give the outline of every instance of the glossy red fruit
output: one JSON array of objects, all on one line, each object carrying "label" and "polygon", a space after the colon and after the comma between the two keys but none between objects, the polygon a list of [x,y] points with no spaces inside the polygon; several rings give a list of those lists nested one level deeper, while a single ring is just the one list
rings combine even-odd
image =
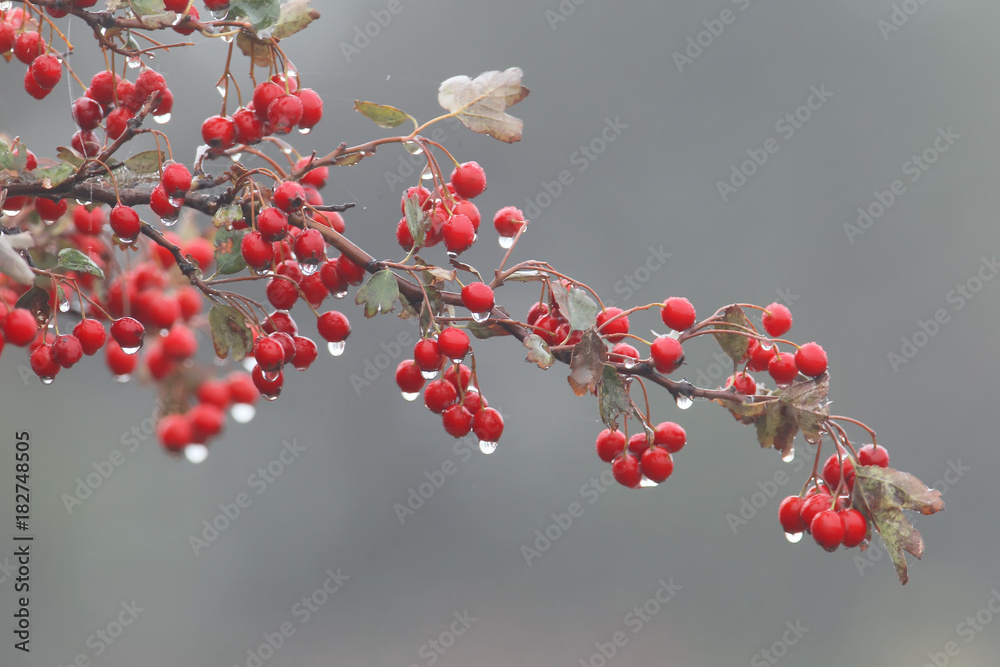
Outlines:
[{"label": "glossy red fruit", "polygon": [[170,196],[162,185],[155,186],[151,193],[149,206],[153,213],[162,219],[170,220],[174,220],[179,216],[180,208],[174,204]]},{"label": "glossy red fruit", "polygon": [[44,344],[38,346],[31,352],[29,360],[32,371],[43,380],[50,380],[56,376],[61,368],[58,362],[53,357],[51,345]]},{"label": "glossy red fruit", "polygon": [[112,375],[121,377],[129,375],[133,373],[138,363],[138,355],[133,354],[131,355],[125,353],[116,341],[110,340],[105,348],[106,352],[106,361]]},{"label": "glossy red fruit", "polygon": [[69,334],[63,334],[56,338],[52,345],[51,350],[52,359],[63,368],[70,368],[82,358],[83,354],[83,348],[81,342],[75,335]]},{"label": "glossy red fruit", "polygon": [[483,193],[487,186],[485,173],[481,166],[475,161],[471,161],[458,165],[453,171],[450,178],[451,185],[454,187],[456,194],[466,199],[471,199],[476,197]]},{"label": "glossy red fruit", "polygon": [[241,107],[234,112],[232,118],[235,131],[235,142],[237,143],[250,145],[258,143],[265,137],[265,126],[263,121],[256,115],[254,111],[245,107]]},{"label": "glossy red fruit", "polygon": [[516,235],[520,228],[528,223],[524,216],[523,212],[515,207],[509,206],[501,209],[494,215],[494,226],[496,230],[501,237],[512,237]]},{"label": "glossy red fruit", "polygon": [[78,152],[86,157],[95,157],[99,155],[101,151],[101,144],[97,136],[94,132],[85,130],[79,130],[71,136],[71,147]]},{"label": "glossy red fruit", "polygon": [[457,214],[450,217],[444,224],[442,228],[443,240],[448,251],[453,253],[460,254],[472,246],[475,240],[476,236],[475,228],[469,218],[462,214]]},{"label": "glossy red fruit", "polygon": [[788,308],[782,304],[775,302],[767,306],[762,317],[762,323],[764,328],[771,337],[780,337],[789,331],[792,325],[792,317]]},{"label": "glossy red fruit", "polygon": [[654,365],[659,372],[667,374],[671,373],[677,369],[682,363],[684,359],[683,349],[681,343],[677,340],[668,336],[660,336],[652,343],[650,347],[652,358]]},{"label": "glossy red fruit", "polygon": [[798,496],[789,496],[783,499],[779,507],[778,514],[780,523],[785,532],[789,534],[797,534],[805,531],[806,526],[800,515],[801,510],[804,499]]},{"label": "glossy red fruit", "polygon": [[601,460],[610,463],[617,457],[623,453],[626,445],[626,437],[622,431],[616,430],[604,429],[598,435],[596,439],[596,448],[598,456]]},{"label": "glossy red fruit", "polygon": [[650,439],[644,430],[630,436],[628,440],[628,451],[635,456],[641,459],[641,456],[650,448],[651,444]]},{"label": "glossy red fruit", "polygon": [[11,51],[15,43],[17,35],[16,32],[16,28],[8,22],[4,21],[0,21],[0,53],[5,54]]},{"label": "glossy red fruit", "polygon": [[262,369],[259,365],[254,367],[251,376],[254,385],[260,394],[266,398],[275,398],[279,396],[283,387],[283,372],[279,370],[271,379],[266,378]]},{"label": "glossy red fruit", "polygon": [[260,394],[250,375],[244,372],[236,371],[227,376],[226,380],[230,401],[235,404],[253,405],[260,396]]},{"label": "glossy red fruit", "polygon": [[122,317],[113,321],[110,330],[112,337],[125,351],[138,349],[143,344],[145,329],[141,323],[132,317]]},{"label": "glossy red fruit", "polygon": [[405,215],[405,206],[408,199],[415,197],[417,198],[417,202],[420,207],[424,206],[430,196],[430,193],[428,189],[422,186],[414,186],[407,189],[403,194],[401,200],[401,214]]},{"label": "glossy red fruit", "polygon": [[66,213],[68,206],[66,200],[60,199],[55,201],[41,197],[37,197],[34,203],[36,212],[43,221],[50,222],[57,220]]},{"label": "glossy red fruit", "polygon": [[269,267],[274,257],[274,250],[272,244],[262,237],[259,231],[254,230],[247,233],[243,238],[241,242],[241,252],[243,258],[250,267],[259,270]]},{"label": "glossy red fruit", "polygon": [[219,434],[223,429],[225,422],[225,415],[221,408],[209,403],[201,403],[192,407],[186,415],[192,429],[192,442],[203,443]]},{"label": "glossy red fruit", "polygon": [[473,416],[463,405],[457,404],[445,409],[442,414],[442,420],[443,426],[446,432],[456,438],[461,438],[471,432],[473,423]]},{"label": "glossy red fruit", "polygon": [[437,341],[431,338],[422,338],[414,345],[414,360],[420,370],[429,373],[438,371],[444,359],[443,355],[439,352]]},{"label": "glossy red fruit", "polygon": [[47,49],[46,43],[38,31],[30,30],[26,30],[17,36],[13,49],[14,54],[16,58],[25,64],[29,64],[37,57],[45,53]]},{"label": "glossy red fruit", "polygon": [[323,102],[319,94],[310,88],[303,88],[296,93],[302,104],[302,114],[298,124],[301,130],[308,130],[314,127],[321,120],[323,112]]},{"label": "glossy red fruit", "polygon": [[181,324],[176,324],[170,330],[162,339],[163,352],[171,359],[175,361],[183,361],[194,356],[197,351],[198,344],[194,332],[189,328]]},{"label": "glossy red fruit", "polygon": [[288,134],[302,119],[304,110],[302,100],[296,95],[282,95],[271,102],[267,109],[267,120],[274,134]]},{"label": "glossy red fruit", "polygon": [[748,343],[747,357],[748,359],[748,370],[755,372],[768,371],[770,360],[776,355],[776,347],[772,344],[768,344],[768,347],[761,345],[759,341],[755,339],[751,339]]},{"label": "glossy red fruit", "polygon": [[297,334],[297,326],[292,318],[287,312],[281,311],[276,311],[268,316],[267,320],[265,320],[263,328],[266,333],[273,333],[277,331],[283,331],[293,336]]},{"label": "glossy red fruit", "polygon": [[473,430],[477,437],[483,442],[489,442],[496,443],[501,437],[503,432],[504,424],[502,416],[495,408],[485,407],[473,413]]},{"label": "glossy red fruit", "polygon": [[293,246],[293,250],[299,263],[302,264],[315,266],[326,260],[325,250],[326,246],[322,233],[315,229],[307,229],[300,233],[295,239]]},{"label": "glossy red fruit", "polygon": [[276,332],[269,335],[281,345],[284,354],[283,361],[285,365],[293,362],[296,353],[296,350],[294,338],[290,334],[283,332]]},{"label": "glossy red fruit", "polygon": [[440,414],[450,405],[456,402],[458,398],[458,393],[455,387],[450,383],[443,379],[431,381],[424,390],[424,400],[426,407],[435,413]]},{"label": "glossy red fruit", "polygon": [[661,445],[671,453],[675,453],[681,450],[686,444],[686,431],[678,424],[671,421],[666,421],[658,424],[654,427],[654,444]]},{"label": "glossy red fruit", "polygon": [[[329,177],[329,168],[325,166],[313,168],[302,176],[298,181],[304,186],[311,186],[318,189],[322,189],[325,185]],[[301,169],[307,166],[311,163],[310,157],[303,157],[298,160],[295,165],[296,170]]]},{"label": "glossy red fruit", "polygon": [[470,348],[470,341],[467,334],[462,330],[455,327],[447,327],[438,335],[438,348],[441,354],[454,361],[458,361],[463,360]]},{"label": "glossy red fruit", "polygon": [[774,380],[778,386],[786,386],[791,384],[795,379],[798,374],[798,369],[793,355],[788,352],[779,353],[772,357],[768,364],[768,372]]},{"label": "glossy red fruit", "polygon": [[615,480],[620,484],[628,488],[637,488],[641,482],[642,474],[640,468],[639,459],[630,454],[626,454],[617,458],[612,464],[612,473]]},{"label": "glossy red fruit", "polygon": [[832,552],[843,542],[845,532],[843,522],[839,514],[832,510],[826,510],[817,514],[813,519],[810,525],[810,530],[816,542],[826,550]]},{"label": "glossy red fruit", "polygon": [[294,336],[293,340],[295,347],[295,353],[291,363],[297,370],[304,371],[318,358],[318,348],[315,342],[308,337]]},{"label": "glossy red fruit", "polygon": [[598,314],[596,321],[596,326],[599,333],[606,337],[609,341],[614,342],[621,341],[629,331],[629,321],[627,316],[617,317],[625,311],[616,307],[609,307]]},{"label": "glossy red fruit", "polygon": [[128,121],[134,117],[134,113],[129,109],[125,107],[118,107],[109,113],[106,119],[105,127],[109,140],[116,140],[127,130]]},{"label": "glossy red fruit", "polygon": [[884,468],[888,467],[889,463],[889,455],[886,449],[880,445],[867,444],[858,449],[858,461],[860,465],[867,466],[875,465]]},{"label": "glossy red fruit", "polygon": [[415,394],[420,391],[424,384],[425,380],[420,369],[413,360],[408,359],[401,362],[397,367],[395,375],[397,384],[403,393],[411,394]]},{"label": "glossy red fruit", "polygon": [[838,512],[842,521],[844,532],[842,543],[845,547],[851,548],[859,545],[865,538],[867,534],[867,522],[863,514],[859,510],[853,509],[845,509]]},{"label": "glossy red fruit", "polygon": [[180,21],[176,22],[172,25],[172,29],[176,32],[185,36],[192,34],[197,29],[191,24],[191,20],[199,20],[200,16],[197,7],[192,5],[188,7],[186,14],[182,17]]},{"label": "glossy red fruit", "polygon": [[481,215],[477,207],[471,202],[467,200],[458,200],[451,210],[452,214],[462,214],[469,218],[473,225],[474,230],[478,233],[478,230],[481,223]]},{"label": "glossy red fruit", "polygon": [[178,163],[172,163],[164,166],[161,177],[161,183],[168,194],[172,197],[176,197],[189,191],[192,185],[192,178],[191,174],[185,165]]},{"label": "glossy red fruit", "polygon": [[321,276],[317,273],[313,273],[303,279],[300,286],[307,302],[314,308],[319,308],[323,302],[329,295],[329,291],[322,282]]},{"label": "glossy red fruit", "polygon": [[488,406],[486,399],[474,388],[468,388],[465,392],[462,403],[471,414],[476,415],[479,411]]},{"label": "glossy red fruit", "polygon": [[292,181],[286,181],[279,184],[275,189],[273,195],[273,202],[275,206],[286,213],[296,211],[301,209],[305,201],[305,193],[303,188],[299,183]]},{"label": "glossy red fruit", "polygon": [[345,341],[349,336],[351,332],[351,328],[347,317],[338,311],[329,311],[320,315],[317,322],[318,331],[323,338],[329,342],[337,343]]},{"label": "glossy red fruit", "polygon": [[676,331],[683,331],[691,327],[696,322],[696,312],[689,300],[683,297],[670,297],[665,301],[661,311],[661,318],[665,325]]},{"label": "glossy red fruit", "polygon": [[235,124],[231,118],[217,115],[208,118],[202,123],[201,132],[203,140],[213,151],[221,151],[230,148],[235,144],[236,134]]},{"label": "glossy red fruit", "polygon": [[324,286],[333,294],[341,294],[347,290],[347,283],[340,277],[337,260],[328,260],[322,264],[318,274]]},{"label": "glossy red fruit", "polygon": [[76,205],[73,210],[73,220],[75,228],[82,234],[94,235],[98,234],[102,231],[105,220],[105,215],[103,209],[97,207],[92,211],[81,205]]},{"label": "glossy red fruit", "polygon": [[657,483],[663,482],[672,474],[674,466],[672,456],[665,448],[655,446],[648,449],[643,454],[640,461],[641,472],[650,480]]},{"label": "glossy red fruit", "polygon": [[635,347],[626,343],[616,343],[611,350],[612,354],[618,356],[612,361],[623,362],[628,358],[638,362],[639,354]]},{"label": "glossy red fruit", "polygon": [[169,452],[181,452],[187,445],[191,444],[193,436],[190,423],[184,415],[176,414],[170,414],[161,418],[157,425],[157,433],[160,444]]},{"label": "glossy red fruit", "polygon": [[464,306],[473,313],[488,313],[493,309],[495,302],[494,292],[489,286],[481,282],[474,282],[465,286],[461,291],[461,296]]},{"label": "glossy red fruit", "polygon": [[286,310],[292,308],[298,298],[298,289],[295,283],[290,280],[275,277],[271,279],[268,283],[266,290],[266,295],[269,301],[275,308]]},{"label": "glossy red fruit", "polygon": [[74,328],[73,333],[81,343],[83,353],[89,356],[94,354],[102,348],[106,340],[106,331],[103,325],[100,321],[93,319],[82,319]]},{"label": "glossy red fruit", "polygon": [[114,103],[115,92],[120,78],[117,74],[105,70],[95,73],[91,79],[90,84],[85,94],[103,105],[108,106]]},{"label": "glossy red fruit", "polygon": [[342,254],[337,259],[337,271],[342,280],[351,285],[360,285],[364,280],[367,272],[364,267],[356,263],[347,256]]},{"label": "glossy red fruit", "polygon": [[403,250],[408,252],[413,248],[414,241],[405,217],[398,222],[396,229],[396,236],[397,242]]},{"label": "glossy red fruit", "polygon": [[828,458],[824,464],[822,472],[823,479],[831,489],[836,489],[841,479],[841,464],[843,467],[844,480],[848,493],[852,491],[855,478],[854,463],[845,453],[842,460],[838,460],[837,454],[833,454]]},{"label": "glossy red fruit", "polygon": [[801,506],[800,511],[800,517],[804,526],[806,526],[807,532],[811,530],[811,523],[814,517],[820,512],[829,510],[832,505],[832,499],[830,495],[826,493],[818,493],[806,497]]},{"label": "glossy red fruit", "polygon": [[253,351],[254,357],[262,371],[270,373],[280,370],[284,364],[285,353],[281,343],[276,339],[269,336],[259,338],[255,341]]},{"label": "glossy red fruit", "polygon": [[799,347],[794,357],[796,366],[799,372],[811,377],[817,377],[826,372],[828,364],[826,353],[821,346],[814,342],[810,342]]},{"label": "glossy red fruit", "polygon": [[756,394],[756,382],[752,376],[744,372],[735,374],[727,379],[727,387],[733,386],[738,393],[752,396]]},{"label": "glossy red fruit", "polygon": [[535,302],[529,309],[526,319],[526,323],[530,325],[535,325],[540,318],[549,314],[549,309],[548,305],[542,302]]},{"label": "glossy red fruit", "polygon": [[469,384],[471,380],[471,369],[467,366],[463,364],[449,364],[442,375],[442,379],[451,383],[458,390],[465,391],[469,388]]},{"label": "glossy red fruit", "polygon": [[124,241],[129,241],[134,239],[139,235],[141,228],[141,222],[138,213],[131,207],[118,204],[111,211],[109,217],[109,223],[112,229],[119,238]]},{"label": "glossy red fruit", "polygon": [[[31,75],[40,87],[50,90],[54,88],[60,81],[62,72],[62,66],[59,60],[55,56],[49,55],[42,55],[37,57],[31,62],[30,69]],[[85,129],[93,129],[96,125]],[[97,117],[99,122],[100,116]]]},{"label": "glossy red fruit", "polygon": [[229,406],[230,400],[230,391],[226,380],[209,378],[201,382],[196,391],[196,396],[199,402],[214,405],[221,410],[225,409]]}]

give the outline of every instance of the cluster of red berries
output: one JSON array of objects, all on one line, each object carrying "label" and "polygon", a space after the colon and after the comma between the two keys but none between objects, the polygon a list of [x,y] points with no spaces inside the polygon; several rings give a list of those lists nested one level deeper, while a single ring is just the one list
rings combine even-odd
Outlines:
[{"label": "cluster of red berries", "polygon": [[470,351],[470,340],[464,330],[454,327],[445,327],[436,338],[427,337],[420,340],[414,346],[413,358],[404,360],[398,365],[395,376],[397,384],[406,400],[415,400],[423,389],[425,406],[432,412],[441,415],[444,430],[457,439],[474,432],[480,440],[480,448],[485,453],[492,453],[503,431],[503,419],[499,411],[489,407],[486,400],[475,387],[470,387],[473,371],[462,362]]},{"label": "cluster of red berries", "polygon": [[162,417],[157,426],[157,435],[163,448],[173,454],[183,453],[193,460],[198,461],[205,455],[204,450],[190,450],[192,446],[204,446],[221,434],[225,425],[226,409],[231,409],[234,416],[238,421],[247,422],[255,412],[254,406],[260,395],[247,373],[236,371],[224,379],[208,378],[199,383],[194,393],[195,403],[184,412],[171,413]]},{"label": "cluster of red berries", "polygon": [[[866,538],[868,531],[867,520],[861,512],[851,507],[851,495],[855,479],[854,463],[843,449],[839,456],[834,454],[825,462],[822,475],[824,483],[817,483],[803,496],[790,496],[784,499],[779,507],[779,521],[786,533],[794,540],[804,532],[810,533],[816,542],[828,551],[834,551],[841,545],[850,548],[860,545]],[[867,444],[860,448],[857,454],[858,465],[888,467],[889,455],[881,445]]]},{"label": "cluster of red berries", "polygon": [[421,209],[428,214],[430,221],[422,247],[433,247],[444,241],[446,249],[451,253],[459,254],[472,246],[476,239],[481,220],[480,211],[470,200],[482,194],[486,188],[486,173],[476,161],[459,164],[453,171],[449,182],[436,188],[433,193],[421,185],[412,187],[405,191],[401,200],[401,211],[404,215],[396,227],[396,240],[404,250],[409,251],[413,248],[414,242],[405,217],[405,205],[408,199],[415,198]]},{"label": "cluster of red berries", "polygon": [[300,88],[298,75],[292,71],[288,76],[277,74],[256,86],[249,104],[236,110],[231,116],[216,115],[206,119],[201,126],[202,138],[213,152],[222,152],[238,144],[252,145],[258,143],[266,136],[287,134],[297,127],[301,133],[308,133],[322,118],[323,100],[312,88]]},{"label": "cluster of red berries", "polygon": [[686,431],[678,424],[671,421],[664,421],[653,427],[651,436],[644,430],[626,439],[626,435],[620,430],[605,429],[599,433],[596,439],[596,447],[598,456],[601,460],[612,464],[612,474],[618,483],[628,488],[637,488],[641,486],[652,486],[663,482],[672,474],[674,466],[672,455],[682,449],[686,443]]}]

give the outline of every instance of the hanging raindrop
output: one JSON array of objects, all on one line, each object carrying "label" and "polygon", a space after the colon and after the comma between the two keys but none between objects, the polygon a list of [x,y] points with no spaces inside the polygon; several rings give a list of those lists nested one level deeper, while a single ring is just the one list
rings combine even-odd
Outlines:
[{"label": "hanging raindrop", "polygon": [[679,395],[676,400],[676,404],[679,409],[685,410],[691,407],[693,403],[693,401],[690,397]]},{"label": "hanging raindrop", "polygon": [[256,411],[255,405],[243,403],[238,403],[233,405],[230,411],[231,415],[235,421],[242,424],[249,423],[255,415]]},{"label": "hanging raindrop", "polygon": [[403,399],[409,402],[416,400],[419,396],[421,392],[415,392],[411,393],[407,392],[401,392]]},{"label": "hanging raindrop", "polygon": [[490,441],[480,440],[479,445],[480,450],[483,454],[488,455],[493,453],[497,449],[498,443],[495,441]]},{"label": "hanging raindrop", "polygon": [[340,356],[343,354],[345,347],[345,342],[341,341],[342,342],[328,342],[328,349],[329,353],[333,356]]},{"label": "hanging raindrop", "polygon": [[190,462],[196,464],[203,462],[208,457],[208,448],[203,444],[192,443],[186,446],[183,451],[185,458]]},{"label": "hanging raindrop", "polygon": [[797,543],[801,540],[803,536],[803,532],[793,533],[787,533],[786,531],[785,536],[789,543]]},{"label": "hanging raindrop", "polygon": [[501,248],[506,249],[510,249],[513,245],[514,241],[514,237],[502,236],[498,237],[498,242]]}]

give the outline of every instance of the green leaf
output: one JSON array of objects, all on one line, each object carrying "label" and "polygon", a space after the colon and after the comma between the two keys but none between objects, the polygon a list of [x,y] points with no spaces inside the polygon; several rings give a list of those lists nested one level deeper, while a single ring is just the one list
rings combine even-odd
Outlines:
[{"label": "green leaf", "polygon": [[404,123],[408,120],[414,120],[412,116],[392,106],[378,104],[371,102],[355,100],[354,109],[371,120],[380,127],[388,129],[394,128]]},{"label": "green leaf", "polygon": [[604,366],[607,359],[607,347],[600,335],[592,329],[588,329],[583,335],[581,341],[574,346],[571,359],[568,381],[575,395],[581,397],[595,390],[601,381]]},{"label": "green leaf", "polygon": [[319,12],[309,7],[309,0],[286,0],[282,5],[279,19],[270,37],[280,40],[292,35],[306,28],[311,22],[320,18]]},{"label": "green leaf", "polygon": [[279,0],[231,0],[229,14],[229,20],[244,18],[252,25],[254,30],[259,34],[272,28],[278,23],[281,12],[281,6]]},{"label": "green leaf", "polygon": [[253,337],[252,331],[246,322],[244,315],[235,307],[216,303],[209,312],[209,323],[211,328],[213,343],[217,356],[224,359],[231,348],[233,361],[242,361],[252,347]]},{"label": "green leaf", "polygon": [[922,557],[924,545],[922,537],[905,516],[901,510],[916,511],[928,516],[945,509],[940,491],[929,488],[913,475],[890,468],[856,465],[853,493],[853,504],[879,532],[897,572],[901,584],[905,585],[908,581],[908,574],[905,551],[918,558]]},{"label": "green leaf", "polygon": [[61,184],[73,176],[78,171],[78,166],[68,161],[64,161],[54,166],[45,168],[37,168],[29,172],[42,182],[43,187],[48,188],[53,188]]},{"label": "green leaf", "polygon": [[[737,363],[745,357],[748,347],[748,337],[738,334],[714,333],[713,335],[724,352]],[[715,324],[710,327],[713,329],[733,329],[738,326],[748,328],[750,325],[742,308],[734,304],[727,307],[722,316],[724,323]]]},{"label": "green leaf", "polygon": [[0,141],[0,170],[6,170],[21,171],[25,168],[27,161],[27,150],[19,150],[16,154],[6,142]]},{"label": "green leaf", "polygon": [[336,166],[352,166],[360,162],[366,155],[362,152],[356,152],[336,158],[332,163]]},{"label": "green leaf", "polygon": [[215,238],[215,259],[218,273],[224,275],[238,273],[244,270],[247,266],[241,251],[241,242],[248,230],[232,230],[221,228],[216,231]]},{"label": "green leaf", "polygon": [[26,260],[17,252],[33,246],[33,240],[30,234],[26,233],[19,234],[0,235],[0,272],[21,284],[29,285],[34,282],[35,276]]},{"label": "green leaf", "polygon": [[88,273],[97,276],[103,280],[105,277],[103,270],[89,257],[80,251],[74,248],[64,248],[58,252],[58,262],[57,267],[60,267],[81,273]]},{"label": "green leaf", "polygon": [[70,150],[64,147],[59,147],[57,153],[57,157],[66,162],[72,164],[77,167],[81,166],[85,160]]},{"label": "green leaf", "polygon": [[164,0],[131,0],[125,4],[129,5],[136,16],[140,18],[147,15],[161,14],[166,12]]},{"label": "green leaf", "polygon": [[418,197],[415,195],[408,198],[404,205],[404,210],[408,229],[416,247],[423,247],[425,242],[426,234],[430,227],[431,223],[430,217],[426,212],[421,209]]},{"label": "green leaf", "polygon": [[163,151],[152,150],[141,152],[126,159],[121,166],[128,170],[129,175],[134,176],[140,176],[152,174],[159,174],[161,164],[166,161],[166,156]]},{"label": "green leaf", "polygon": [[820,443],[822,425],[829,417],[829,410],[827,398],[829,387],[829,375],[826,373],[814,379],[797,383],[790,386],[782,392],[780,401],[789,406],[792,416],[807,442],[814,444]]},{"label": "green leaf", "polygon": [[241,207],[236,205],[227,205],[219,208],[214,215],[212,221],[213,225],[218,228],[226,227],[234,223],[245,220]]},{"label": "green leaf", "polygon": [[356,304],[365,306],[365,317],[370,318],[380,313],[391,313],[394,309],[395,303],[399,298],[399,292],[396,277],[390,269],[384,269],[372,275],[365,284],[359,288],[355,300]]},{"label": "green leaf", "polygon": [[439,104],[458,118],[466,127],[475,132],[488,135],[508,143],[520,141],[524,122],[506,113],[506,109],[521,101],[530,93],[521,83],[523,74],[520,68],[513,67],[506,70],[485,72],[473,79],[463,75],[450,78],[440,85],[438,96]]},{"label": "green leaf", "polygon": [[632,410],[627,387],[614,366],[607,364],[604,365],[600,383],[598,387],[598,396],[599,410],[601,419],[611,430],[618,429],[617,417],[621,415],[628,415]]},{"label": "green leaf", "polygon": [[554,299],[569,323],[572,331],[585,331],[595,326],[599,308],[583,289],[573,287],[568,289],[559,280],[549,284]]},{"label": "green leaf", "polygon": [[23,308],[32,312],[37,321],[44,321],[48,319],[51,313],[51,297],[49,291],[38,286],[34,285],[17,299],[15,304],[15,308]]},{"label": "green leaf", "polygon": [[529,350],[526,361],[537,364],[541,369],[547,369],[553,365],[556,360],[549,350],[548,346],[542,338],[536,334],[531,334],[523,340],[523,346]]}]

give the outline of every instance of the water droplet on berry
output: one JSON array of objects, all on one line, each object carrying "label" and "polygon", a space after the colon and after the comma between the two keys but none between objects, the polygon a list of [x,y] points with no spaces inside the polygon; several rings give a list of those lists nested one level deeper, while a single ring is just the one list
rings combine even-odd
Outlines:
[{"label": "water droplet on berry", "polygon": [[789,543],[797,543],[801,540],[803,536],[803,532],[793,533],[787,533],[786,531],[785,536]]},{"label": "water droplet on berry", "polygon": [[786,463],[792,462],[795,456],[795,452],[794,448],[790,448],[786,454],[782,456],[782,461]]},{"label": "water droplet on berry", "polygon": [[345,347],[345,342],[341,341],[342,342],[328,342],[328,349],[329,353],[333,356],[340,356],[343,354]]},{"label": "water droplet on berry", "polygon": [[451,359],[452,363],[456,364],[457,365],[461,364],[464,359],[464,356],[463,358]]},{"label": "water droplet on berry", "polygon": [[54,381],[54,376],[46,376],[44,377],[40,377],[40,380],[43,385],[51,385]]},{"label": "water droplet on berry", "polygon": [[409,152],[414,155],[418,155],[423,154],[424,150],[417,142],[409,141],[404,143],[404,148]]},{"label": "water droplet on berry", "polygon": [[190,462],[196,464],[203,462],[208,457],[208,448],[203,444],[192,443],[186,446],[183,451],[185,458]]},{"label": "water droplet on berry", "polygon": [[178,221],[178,217],[175,216],[171,217],[161,217],[161,222],[164,227],[171,227],[175,225]]},{"label": "water droplet on berry", "polygon": [[268,382],[273,382],[278,379],[281,374],[281,369],[270,371],[263,371],[262,374],[263,378]]},{"label": "water droplet on berry", "polygon": [[141,63],[141,58],[132,56],[127,58],[127,64],[129,69],[138,69]]},{"label": "water droplet on berry", "polygon": [[317,271],[318,267],[318,263],[299,263],[299,268],[304,277],[307,277],[312,275]]},{"label": "water droplet on berry", "polygon": [[246,356],[242,361],[242,365],[247,372],[252,372],[253,368],[257,365],[254,356]]},{"label": "water droplet on berry", "polygon": [[472,313],[472,319],[476,322],[481,323],[486,321],[490,316],[490,312],[486,311],[488,312]]},{"label": "water droplet on berry", "polygon": [[65,313],[69,311],[71,307],[71,303],[68,300],[60,302],[59,307],[59,312]]},{"label": "water droplet on berry", "polygon": [[774,347],[772,342],[768,340],[758,340],[759,347],[764,350],[769,350]]},{"label": "water droplet on berry", "polygon": [[253,274],[257,276],[264,276],[268,274],[270,268],[269,266],[257,267],[252,267],[251,265],[250,269]]},{"label": "water droplet on berry", "polygon": [[498,242],[501,248],[506,249],[510,249],[513,245],[514,241],[514,237],[502,236],[498,237]]},{"label": "water droplet on berry", "polygon": [[7,216],[12,216],[16,214],[20,211],[20,208],[13,210],[5,208],[2,209],[2,210],[4,214],[9,215]]},{"label": "water droplet on berry", "polygon": [[312,127],[300,127],[298,130],[299,133],[303,135],[307,135],[312,131]]},{"label": "water droplet on berry", "polygon": [[434,178],[433,172],[427,169],[425,169],[425,170],[421,175],[421,179],[424,180],[430,180]]},{"label": "water droplet on berry", "polygon": [[344,289],[333,294],[334,298],[338,299],[342,299],[348,294],[348,290]]},{"label": "water droplet on berry", "polygon": [[416,400],[420,396],[420,392],[415,392],[411,393],[407,392],[401,392],[403,399],[409,402]]},{"label": "water droplet on berry", "polygon": [[128,355],[132,355],[136,353],[140,348],[140,346],[136,346],[134,347],[123,347],[121,348],[124,353]]},{"label": "water droplet on berry", "polygon": [[688,396],[679,395],[676,399],[676,404],[679,409],[685,410],[691,407],[694,401]]},{"label": "water droplet on berry", "polygon": [[625,356],[623,360],[623,364],[626,369],[630,369],[634,368],[636,364],[636,360],[629,356]]},{"label": "water droplet on berry", "polygon": [[217,93],[218,92],[221,97],[225,97],[227,93],[226,85],[220,84],[216,86]]},{"label": "water droplet on berry", "polygon": [[113,375],[113,381],[123,384],[128,382],[131,377],[129,374],[124,374],[120,375]]},{"label": "water droplet on berry", "polygon": [[268,401],[274,401],[280,396],[281,390],[279,387],[274,393],[261,393],[262,398]]},{"label": "water droplet on berry", "polygon": [[230,413],[235,421],[242,424],[249,423],[253,418],[255,416],[256,410],[255,406],[251,404],[237,403],[232,406]]},{"label": "water droplet on berry", "polygon": [[176,208],[178,208],[182,206],[185,200],[184,194],[176,197],[172,197],[168,198],[169,203]]},{"label": "water droplet on berry", "polygon": [[428,380],[433,380],[438,376],[439,370],[433,370],[431,371],[421,371],[422,377]]},{"label": "water droplet on berry", "polygon": [[487,455],[491,454],[496,451],[498,445],[497,441],[490,441],[480,440],[479,445],[480,450],[483,454]]}]

